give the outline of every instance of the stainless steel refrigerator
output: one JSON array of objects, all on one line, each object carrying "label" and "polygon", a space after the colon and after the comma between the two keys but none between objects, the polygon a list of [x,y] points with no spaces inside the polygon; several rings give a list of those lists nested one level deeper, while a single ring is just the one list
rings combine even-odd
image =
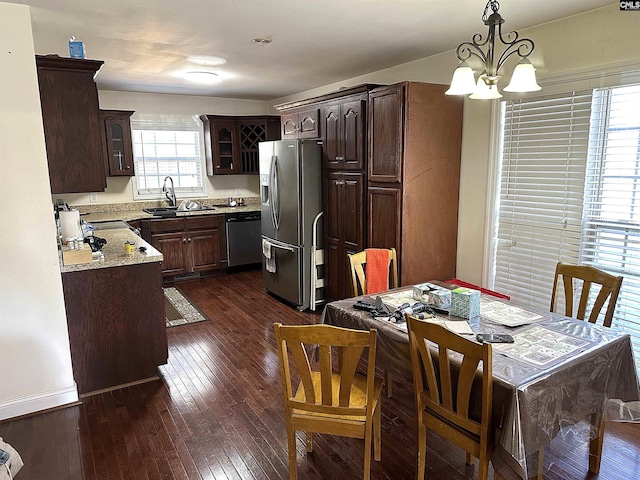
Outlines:
[{"label": "stainless steel refrigerator", "polygon": [[[317,221],[322,210],[321,179],[321,147],[316,140],[281,140],[259,143],[262,251],[263,281],[265,289],[269,292],[302,310],[309,308],[311,292],[313,287],[312,256],[315,252],[312,244],[314,237],[314,227],[318,229],[322,222]],[[320,232],[316,231],[315,239],[322,239]]]}]

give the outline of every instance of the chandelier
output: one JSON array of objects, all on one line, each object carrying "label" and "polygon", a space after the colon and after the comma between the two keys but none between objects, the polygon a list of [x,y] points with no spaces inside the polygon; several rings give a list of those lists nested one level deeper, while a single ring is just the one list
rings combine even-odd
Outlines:
[{"label": "chandelier", "polygon": [[[477,99],[493,99],[502,97],[497,85],[501,77],[499,73],[506,60],[516,53],[521,59],[514,69],[510,83],[503,90],[509,92],[527,92],[536,91],[541,89],[536,80],[534,67],[528,58],[534,48],[534,43],[530,39],[520,38],[517,32],[513,31],[503,36],[502,29],[503,19],[498,12],[500,5],[496,0],[489,0],[485,7],[482,19],[489,30],[485,39],[480,33],[474,34],[470,42],[464,42],[457,47],[456,54],[460,63],[454,72],[450,88],[445,93],[449,95],[464,95],[471,94],[470,98]],[[476,83],[475,73],[467,61],[472,57],[477,57],[483,64],[481,72]],[[496,62],[495,42],[497,38],[506,47]]]}]

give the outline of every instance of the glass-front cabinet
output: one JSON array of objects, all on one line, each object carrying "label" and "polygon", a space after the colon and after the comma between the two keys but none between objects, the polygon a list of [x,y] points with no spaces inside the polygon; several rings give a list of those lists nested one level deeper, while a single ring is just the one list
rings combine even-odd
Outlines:
[{"label": "glass-front cabinet", "polygon": [[105,168],[108,176],[134,176],[134,163],[132,147],[130,118],[134,111],[111,110],[101,110],[100,114],[103,130],[103,147],[105,158]]},{"label": "glass-front cabinet", "polygon": [[235,123],[217,123],[214,127],[214,158],[218,161],[214,161],[214,172],[219,174],[226,173],[236,173],[240,166],[237,160],[239,147],[236,132],[237,132]]},{"label": "glass-front cabinet", "polygon": [[230,174],[259,174],[259,154],[258,147],[260,141],[280,140],[280,117],[267,115],[257,116],[240,116],[200,115],[203,126],[207,175]]}]

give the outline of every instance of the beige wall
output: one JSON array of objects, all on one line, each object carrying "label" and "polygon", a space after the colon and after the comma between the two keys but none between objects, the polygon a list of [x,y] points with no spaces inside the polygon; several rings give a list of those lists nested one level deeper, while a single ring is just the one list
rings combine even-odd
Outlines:
[{"label": "beige wall", "polygon": [[0,233],[0,354],[0,420],[75,401],[78,397],[72,373],[64,303],[56,243],[56,231],[51,202],[29,9],[25,6],[0,3],[0,75],[2,79],[0,91],[0,201],[2,207],[2,229]]},{"label": "beige wall", "polygon": [[[229,99],[212,97],[107,91],[99,90],[100,108],[107,109],[135,110],[134,119],[145,114],[198,116],[204,114],[229,115],[259,115],[268,113],[269,107],[268,102],[253,100]],[[242,197],[259,196],[258,175],[231,175],[207,177],[205,174],[205,189],[209,198]],[[53,195],[52,200],[60,198],[72,205],[115,203],[124,203],[133,201],[133,179],[129,177],[107,177],[107,190],[95,194],[94,203],[89,194],[77,194]]]},{"label": "beige wall", "polygon": [[[521,36],[533,39],[536,46],[531,59],[538,70],[540,84],[544,87],[541,94],[598,86],[611,81],[604,78],[610,71],[620,72],[615,79],[622,81],[638,81],[637,75],[629,76],[624,72],[640,69],[640,15],[636,12],[621,12],[617,4],[520,31]],[[479,101],[466,99],[464,116],[459,217],[457,277],[478,284],[486,285],[489,272],[484,271],[485,246],[490,235],[486,227],[493,212],[490,171],[494,173],[498,160],[491,142],[492,132],[497,131],[494,101]],[[392,83],[405,80],[439,83],[449,83],[457,62],[454,50],[448,52],[311,90],[270,102],[271,106],[336,90],[342,86],[349,86],[365,83]],[[479,19],[477,32],[485,32]],[[507,77],[501,83],[503,87],[509,82]],[[507,65],[507,72],[511,71],[512,63]],[[461,42],[470,39],[460,38]]]}]

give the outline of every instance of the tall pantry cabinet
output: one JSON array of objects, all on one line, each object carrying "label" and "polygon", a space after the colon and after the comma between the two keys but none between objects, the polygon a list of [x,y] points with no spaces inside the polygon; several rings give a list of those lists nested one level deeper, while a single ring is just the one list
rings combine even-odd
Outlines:
[{"label": "tall pantry cabinet", "polygon": [[412,82],[403,82],[388,86],[367,84],[346,88],[322,96],[276,106],[282,113],[283,138],[287,138],[287,128],[300,137],[302,118],[307,120],[306,134],[313,134],[322,140],[322,173],[324,220],[325,300],[335,300],[353,296],[350,271],[347,254],[361,251],[369,247],[397,249],[401,285],[411,285],[434,279],[446,280],[455,276],[461,139],[463,102],[460,98],[444,96],[447,86]]},{"label": "tall pantry cabinet", "polygon": [[369,95],[369,145],[367,198],[368,208],[367,221],[368,247],[397,248],[401,285],[409,285],[431,280],[444,280],[455,277],[456,268],[458,208],[462,123],[462,99],[444,95],[447,86],[413,82],[405,82],[372,90]]}]

